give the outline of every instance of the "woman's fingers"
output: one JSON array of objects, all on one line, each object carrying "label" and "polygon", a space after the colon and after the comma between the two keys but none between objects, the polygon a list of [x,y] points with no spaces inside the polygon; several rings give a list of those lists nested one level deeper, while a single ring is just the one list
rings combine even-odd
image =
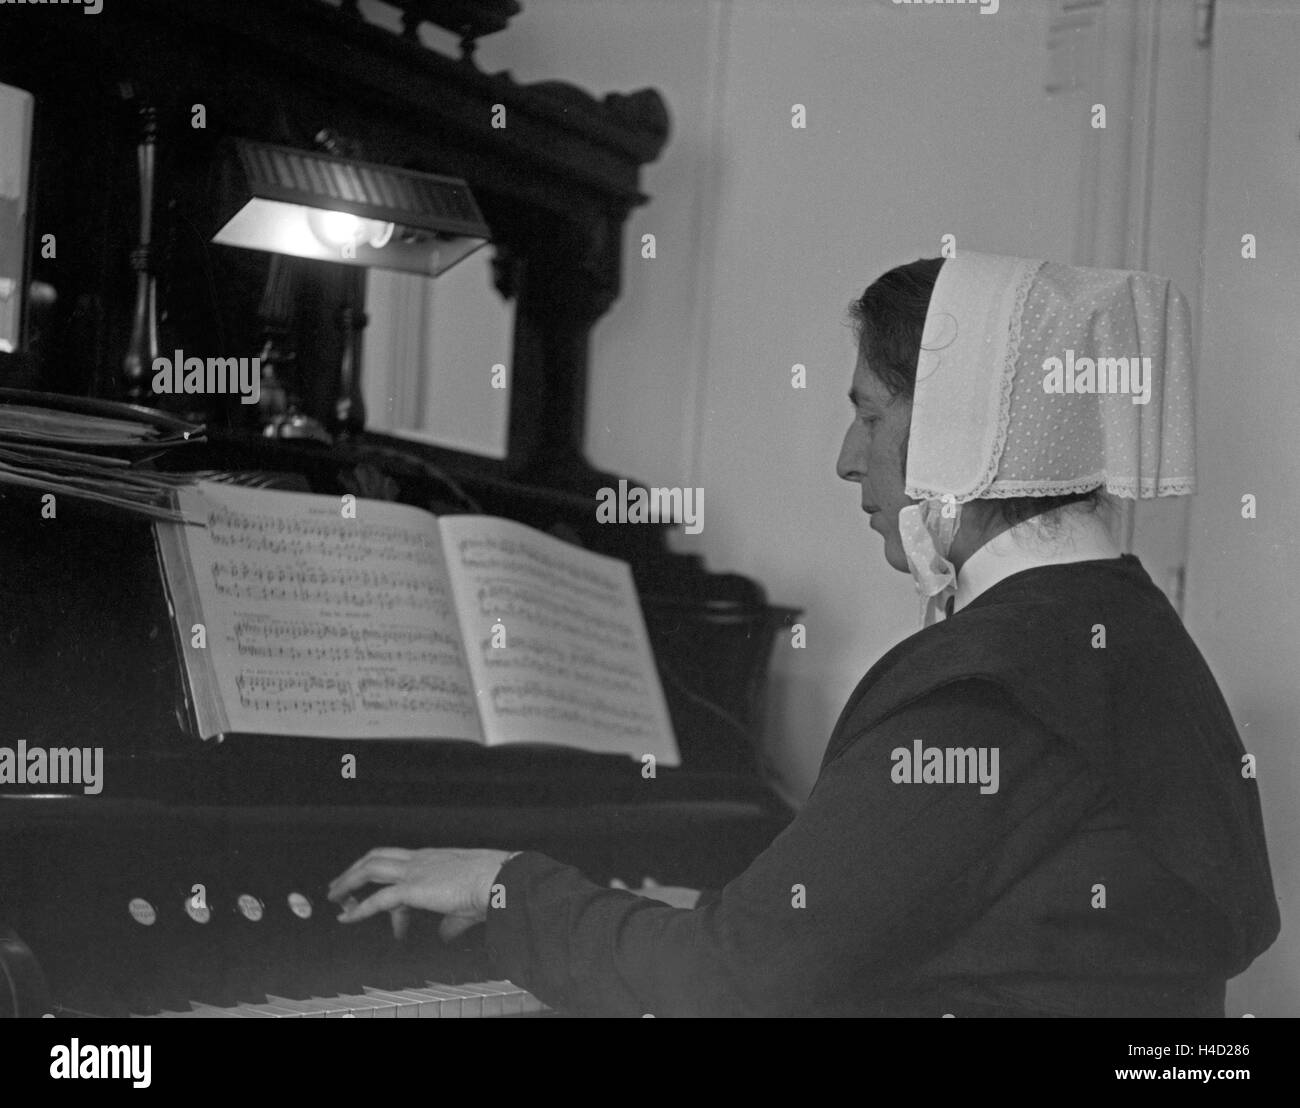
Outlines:
[{"label": "woman's fingers", "polygon": [[471,918],[448,915],[443,918],[439,925],[439,934],[442,941],[447,942],[453,941],[462,934],[475,926],[477,921]]},{"label": "woman's fingers", "polygon": [[404,905],[390,911],[390,917],[394,938],[399,942],[404,940],[409,929],[410,919],[410,909]]},{"label": "woman's fingers", "polygon": [[410,849],[386,847],[372,849],[356,861],[351,868],[361,865],[371,860],[381,858],[400,861],[409,861],[414,853]]},{"label": "woman's fingers", "polygon": [[415,852],[409,849],[403,848],[374,848],[364,857],[369,858],[386,858],[396,860],[406,861],[410,859]]},{"label": "woman's fingers", "polygon": [[[416,851],[384,848],[372,850],[331,881],[328,892],[329,900],[344,905],[340,920],[351,922],[369,917],[377,912],[405,908],[419,909],[471,920],[465,927],[452,926],[456,934],[486,917],[493,879],[509,855],[500,850],[427,849]],[[387,886],[353,908],[353,894],[371,885]],[[406,921],[394,917],[394,933],[405,931]]]},{"label": "woman's fingers", "polygon": [[390,885],[379,890],[359,903],[346,905],[338,918],[340,922],[349,923],[359,922],[382,911],[392,911],[405,905],[408,888],[403,885]]},{"label": "woman's fingers", "polygon": [[411,851],[384,850],[373,850],[331,881],[328,892],[329,899],[336,901],[343,899],[352,891],[369,883],[391,883],[401,880],[405,874],[411,857]]}]

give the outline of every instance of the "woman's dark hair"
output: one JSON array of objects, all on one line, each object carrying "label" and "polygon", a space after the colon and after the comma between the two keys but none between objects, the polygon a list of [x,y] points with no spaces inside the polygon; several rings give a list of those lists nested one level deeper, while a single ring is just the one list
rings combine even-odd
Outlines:
[{"label": "woman's dark hair", "polygon": [[[903,265],[886,272],[868,287],[860,298],[849,305],[849,317],[856,333],[858,349],[873,374],[881,381],[892,396],[912,399],[926,316],[936,280],[944,262],[944,258],[927,258]],[[998,503],[1003,519],[1011,526],[1068,504],[1087,503],[1096,506],[1101,502],[1100,489],[1089,492],[1056,496],[1000,499]]]}]

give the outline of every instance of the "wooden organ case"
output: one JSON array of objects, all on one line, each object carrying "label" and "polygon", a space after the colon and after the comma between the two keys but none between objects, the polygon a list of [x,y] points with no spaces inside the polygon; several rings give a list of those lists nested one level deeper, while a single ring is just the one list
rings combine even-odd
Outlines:
[{"label": "wooden organ case", "polygon": [[[473,941],[442,948],[425,921],[399,945],[384,920],[342,929],[324,899],[325,882],[366,849],[380,844],[534,848],[582,868],[592,879],[718,887],[745,867],[790,817],[764,780],[756,743],[772,637],[793,613],[769,606],[755,581],[707,571],[698,559],[668,552],[663,525],[596,525],[594,493],[619,477],[595,470],[582,455],[588,332],[618,295],[624,220],[639,203],[639,166],[656,158],[668,136],[668,111],[653,89],[596,99],[566,83],[521,84],[472,63],[474,37],[504,28],[516,0],[406,0],[401,35],[372,24],[355,4],[303,0],[117,0],[92,19],[74,8],[5,9],[0,78],[37,96],[31,241],[54,234],[58,252],[33,258],[32,278],[58,294],[32,313],[22,353],[0,359],[0,385],[122,399],[138,257],[138,127],[146,115],[157,139],[158,177],[150,271],[159,287],[165,350],[256,354],[265,338],[269,255],[208,246],[201,232],[207,172],[228,135],[306,147],[328,132],[372,161],[465,178],[492,228],[496,285],[517,305],[507,457],[499,461],[363,432],[339,415],[340,344],[321,341],[357,275],[341,266],[298,263],[288,307],[305,410],[340,432],[332,444],[263,438],[238,403],[204,409],[210,440],[157,466],[278,475],[306,491],[382,496],[445,513],[475,509],[516,519],[632,564],[684,761],[648,782],[631,760],[540,749],[468,750],[455,743],[367,743],[356,780],[341,779],[337,744],[248,735],[205,744],[191,734],[150,524],[69,502],[42,522],[36,495],[0,490],[0,718],[4,745],[102,747],[104,792],[7,785],[0,791],[0,1011],[16,1014],[146,1015],[189,1010],[190,1002],[290,1010],[307,999],[458,983],[399,1013],[520,1011],[520,995],[467,985],[492,973]],[[459,60],[420,44],[425,19],[463,35]],[[507,130],[490,127],[493,104],[509,111]]]}]

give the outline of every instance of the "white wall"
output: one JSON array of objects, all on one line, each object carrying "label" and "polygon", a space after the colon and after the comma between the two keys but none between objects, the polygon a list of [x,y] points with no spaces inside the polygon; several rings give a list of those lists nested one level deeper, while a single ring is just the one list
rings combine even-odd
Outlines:
[{"label": "white wall", "polygon": [[[364,335],[362,386],[368,427],[424,439],[442,445],[496,458],[506,457],[510,369],[515,315],[513,302],[502,300],[492,285],[490,246],[476,251],[434,280],[421,275],[374,269],[367,271],[367,309],[370,321]],[[489,387],[497,365],[503,366],[506,388]]]},{"label": "white wall", "polygon": [[[1300,367],[1294,329],[1300,314],[1300,192],[1300,157],[1295,106],[1300,102],[1300,13],[1289,3],[1221,0],[1216,16],[1198,407],[1199,495],[1192,499],[1186,619],[1189,627],[1219,680],[1248,749],[1258,756],[1260,788],[1283,924],[1279,943],[1230,987],[1230,1014],[1300,1016],[1300,879],[1295,862],[1300,835],[1300,701],[1297,678],[1300,644],[1295,569],[1300,556],[1300,474],[1296,459],[1296,420],[1300,405]],[[1258,236],[1258,259],[1241,258],[1241,235]],[[1249,493],[1258,498],[1258,518],[1243,520],[1241,497]]]}]

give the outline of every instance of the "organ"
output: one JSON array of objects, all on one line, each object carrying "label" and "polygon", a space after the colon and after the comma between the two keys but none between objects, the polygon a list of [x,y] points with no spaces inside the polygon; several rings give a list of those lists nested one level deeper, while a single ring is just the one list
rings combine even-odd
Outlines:
[{"label": "organ", "polygon": [[[476,509],[518,520],[631,563],[684,761],[647,781],[633,760],[540,748],[482,750],[437,743],[368,742],[354,779],[341,776],[336,743],[245,735],[205,744],[192,734],[150,524],[66,500],[54,520],[42,519],[38,493],[0,488],[0,744],[103,750],[103,792],[38,783],[0,786],[0,1013],[23,1015],[386,1018],[521,1015],[542,1010],[542,1001],[495,977],[473,933],[446,947],[420,912],[400,943],[383,918],[343,928],[323,896],[328,879],[373,845],[472,846],[540,850],[580,867],[594,879],[717,887],[744,868],[791,815],[764,780],[756,742],[772,638],[793,612],[768,605],[759,584],[667,550],[664,524],[597,523],[595,493],[621,479],[594,469],[581,453],[588,331],[618,293],[622,222],[639,202],[638,170],[667,140],[667,111],[653,90],[595,99],[569,85],[522,85],[472,65],[473,37],[505,26],[512,0],[406,1],[400,37],[366,22],[355,3],[120,0],[90,20],[75,9],[6,9],[0,80],[36,95],[34,224],[59,236],[59,258],[34,261],[33,275],[58,290],[58,304],[32,319],[23,355],[0,359],[0,384],[114,398],[132,322],[129,257],[136,165],[120,101],[123,88],[157,105],[163,173],[160,283],[176,347],[207,353],[219,331],[228,348],[257,352],[268,257],[198,249],[187,227],[201,205],[199,170],[224,133],[278,142],[326,126],[366,138],[371,158],[467,179],[494,231],[498,286],[517,301],[508,457],[494,460],[364,432],[328,444],[260,438],[236,400],[208,410],[209,442],[160,455],[152,464],[325,493],[362,492],[445,512]],[[303,379],[306,406],[326,420],[345,357],[311,341],[342,286],[330,267],[305,262],[298,285],[299,358],[315,371]],[[468,47],[459,61],[423,48],[414,32],[428,18],[457,28]],[[200,99],[214,133],[180,144],[177,128]],[[510,142],[500,143],[481,122],[498,100],[512,109]],[[221,300],[213,313],[195,307],[209,294]]]}]

